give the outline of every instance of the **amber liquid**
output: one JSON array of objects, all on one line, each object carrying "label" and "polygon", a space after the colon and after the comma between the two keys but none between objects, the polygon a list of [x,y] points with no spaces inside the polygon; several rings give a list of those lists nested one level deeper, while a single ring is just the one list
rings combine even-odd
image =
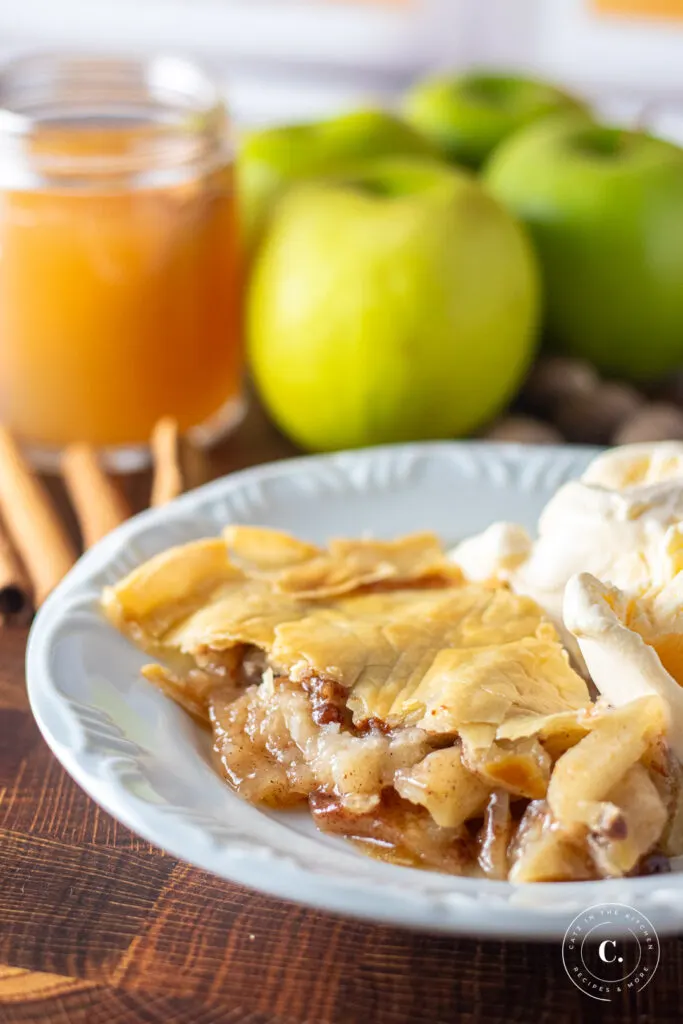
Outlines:
[{"label": "amber liquid", "polygon": [[[54,449],[79,440],[99,446],[144,444],[160,415],[174,414],[183,430],[206,422],[239,393],[241,373],[241,288],[232,168],[226,165],[195,178],[161,188],[114,188],[103,174],[100,187],[90,181],[86,191],[62,188],[0,192],[0,418],[22,441]],[[65,153],[88,151],[121,152],[135,139],[130,129],[112,128],[50,135],[49,146],[63,145]]]}]

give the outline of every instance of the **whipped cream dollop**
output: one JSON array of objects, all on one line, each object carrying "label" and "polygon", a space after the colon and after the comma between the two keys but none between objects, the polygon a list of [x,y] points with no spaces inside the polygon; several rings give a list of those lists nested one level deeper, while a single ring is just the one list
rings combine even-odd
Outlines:
[{"label": "whipped cream dollop", "polygon": [[600,455],[589,465],[582,477],[561,487],[542,512],[535,541],[520,525],[501,522],[456,546],[449,556],[473,580],[495,578],[507,581],[515,591],[533,597],[557,623],[562,624],[564,591],[569,579],[582,571],[629,592],[666,582],[678,569],[677,546],[681,539],[679,525],[683,520],[683,442],[665,442],[625,446]]},{"label": "whipped cream dollop", "polygon": [[668,711],[668,730],[669,742],[679,761],[683,759],[683,573],[679,572],[668,584],[648,589],[636,596],[602,582],[589,573],[577,574],[568,581],[564,599],[564,623],[576,638],[583,658],[596,688],[615,707],[645,696],[656,695],[663,699]]},{"label": "whipped cream dollop", "polygon": [[456,562],[469,579],[480,581],[494,578],[508,580],[517,569],[528,560],[532,549],[532,539],[526,530],[520,525],[508,522],[496,522],[481,533],[463,541],[451,552],[449,557]]}]

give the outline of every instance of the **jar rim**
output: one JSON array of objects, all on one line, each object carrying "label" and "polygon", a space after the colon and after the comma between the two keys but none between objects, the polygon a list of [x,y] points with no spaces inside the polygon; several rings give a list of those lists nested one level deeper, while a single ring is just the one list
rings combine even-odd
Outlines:
[{"label": "jar rim", "polygon": [[[70,53],[56,51],[20,56],[0,67],[0,167],[0,178],[5,181],[22,170],[24,179],[57,175],[63,185],[68,178],[130,176],[198,165],[225,153],[227,121],[225,106],[216,83],[195,63],[172,55],[133,56],[127,55]],[[98,152],[97,146],[66,153],[62,144],[50,147],[50,138],[63,140],[66,130],[74,135],[114,130],[128,124],[137,126],[136,138],[126,152]]]}]

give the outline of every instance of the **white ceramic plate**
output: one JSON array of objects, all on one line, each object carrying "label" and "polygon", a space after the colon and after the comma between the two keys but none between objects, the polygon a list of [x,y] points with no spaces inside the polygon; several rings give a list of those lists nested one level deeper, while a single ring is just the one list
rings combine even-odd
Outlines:
[{"label": "white ceramic plate", "polygon": [[647,915],[661,934],[683,930],[683,874],[598,882],[513,886],[508,883],[467,879],[383,864],[357,853],[349,843],[317,833],[307,813],[270,813],[243,803],[215,773],[210,763],[208,738],[178,707],[138,676],[140,666],[148,660],[104,621],[97,606],[102,586],[113,583],[139,563],[170,545],[217,533],[226,522],[241,522],[284,528],[313,541],[370,531],[383,538],[418,529],[436,530],[448,544],[501,518],[534,526],[540,509],[561,483],[580,473],[593,453],[587,449],[438,443],[392,447],[282,462],[235,474],[191,493],[164,508],[143,513],[122,526],[83,557],[42,608],[31,632],[27,660],[28,685],[32,708],[43,735],[64,767],[95,801],[133,830],[171,853],[223,877],[294,901],[374,920],[425,929],[506,938],[559,938],[575,914],[598,902],[626,903]]}]

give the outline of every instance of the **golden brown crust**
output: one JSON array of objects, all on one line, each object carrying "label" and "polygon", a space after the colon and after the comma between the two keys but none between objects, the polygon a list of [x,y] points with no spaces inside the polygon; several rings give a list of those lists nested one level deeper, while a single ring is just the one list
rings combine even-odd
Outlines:
[{"label": "golden brown crust", "polygon": [[249,801],[279,808],[308,803],[319,827],[353,839],[365,849],[397,862],[464,874],[525,881],[562,880],[617,876],[639,870],[661,852],[683,853],[683,788],[681,770],[663,739],[668,718],[658,696],[616,709],[591,701],[585,680],[573,670],[556,631],[537,604],[497,583],[474,584],[449,567],[436,537],[418,533],[394,541],[332,540],[326,549],[259,527],[229,526],[221,538],[194,542],[158,555],[104,593],[103,607],[112,622],[165,664],[148,666],[143,673],[197,720],[212,727],[217,763],[231,785]]}]

